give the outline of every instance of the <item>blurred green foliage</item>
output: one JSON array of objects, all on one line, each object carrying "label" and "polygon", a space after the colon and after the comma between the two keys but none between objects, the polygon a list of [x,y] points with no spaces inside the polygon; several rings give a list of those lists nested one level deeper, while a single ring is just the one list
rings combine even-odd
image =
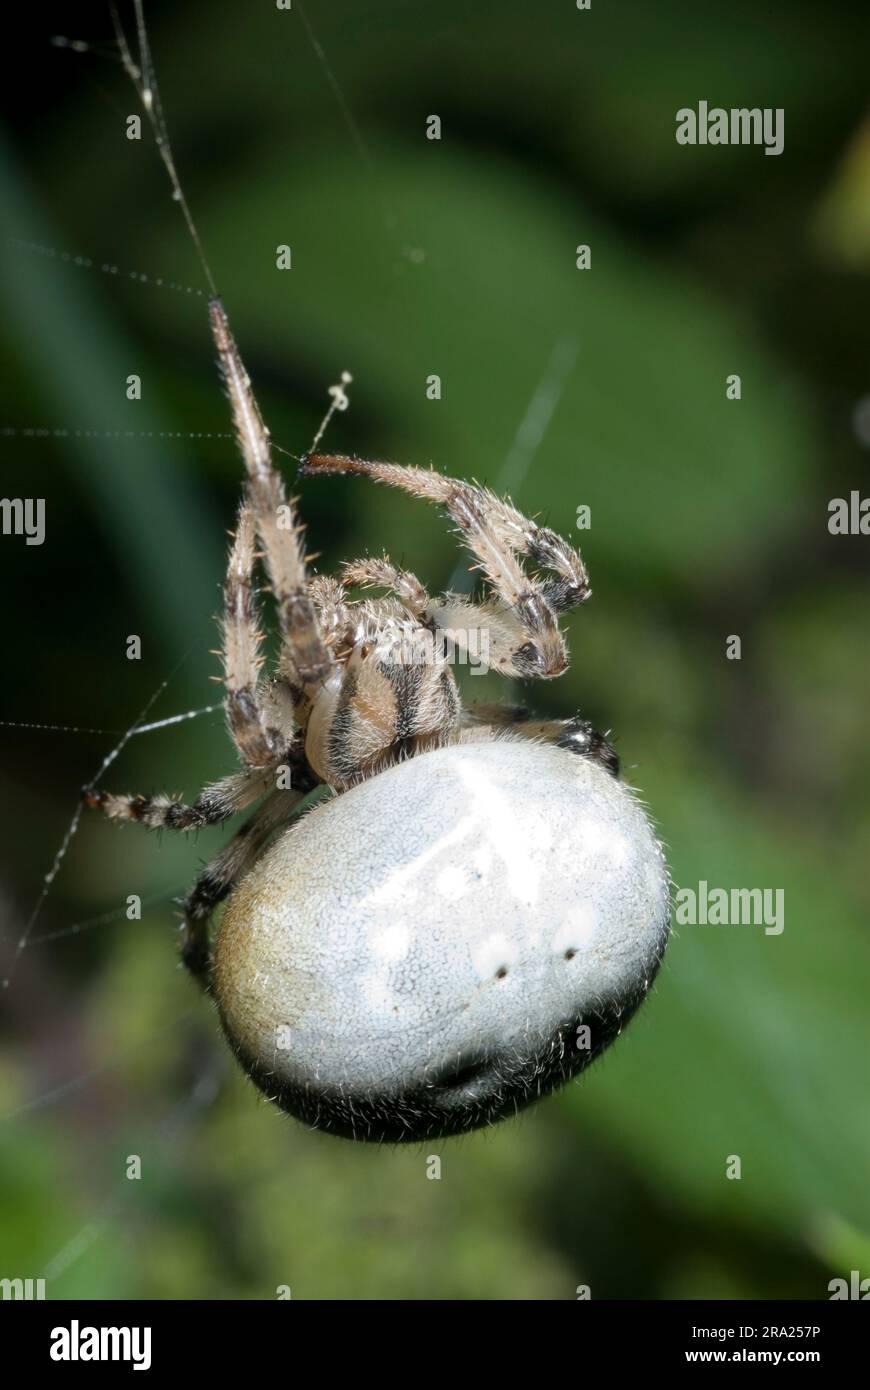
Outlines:
[{"label": "blurred green foliage", "polygon": [[[152,6],[152,40],[179,169],[274,439],[293,453],[307,446],[341,368],[353,370],[352,407],[330,430],[334,448],[437,466],[499,486],[521,422],[560,344],[574,361],[534,458],[511,466],[515,501],[582,542],[596,595],[569,623],[574,665],[561,682],[522,693],[543,714],[582,713],[615,733],[629,779],[641,788],[667,844],[675,883],[784,888],[787,926],[778,938],[757,927],[679,927],[652,998],[625,1036],[585,1078],[509,1125],[424,1149],[368,1149],[308,1132],[270,1109],[234,1070],[212,1017],[175,964],[172,902],[224,836],[174,841],[84,822],[6,992],[0,1084],[0,1275],[49,1275],[52,1296],[270,1298],[284,1284],[299,1298],[571,1298],[581,1282],[597,1297],[826,1297],[828,1278],[870,1268],[867,879],[870,664],[868,660],[867,539],[828,536],[827,500],[870,485],[852,411],[869,389],[866,84],[868,16],[850,4],[702,7],[678,0],[577,10],[569,3],[306,4],[355,129],[352,133],[295,8],[198,2]],[[67,439],[1,437],[4,496],[46,496],[49,539],[39,549],[5,538],[0,548],[7,671],[0,719],[123,730],[167,677],[154,718],[216,699],[213,614],[241,473],[213,366],[203,294],[156,287],[156,276],[196,288],[203,281],[150,141],[124,138],[133,97],[114,66],[48,48],[46,27],[28,50],[23,84],[41,95],[17,111],[0,153],[5,235],[120,267],[116,275],[5,244],[2,257],[4,376],[0,427],[64,427]],[[77,800],[113,737],[2,728],[4,941],[12,949]],[[384,547],[437,588],[457,565],[454,539],[436,514],[400,495],[339,478],[297,488],[320,567]],[[110,785],[190,794],[233,762],[218,714],[130,742]],[[674,112],[697,101],[785,108],[785,153],[676,146]],[[78,28],[66,5],[60,27],[76,36],[105,37],[109,20],[86,6]],[[151,903],[139,924],[117,914],[130,891]],[[471,683],[479,698],[512,693],[490,677]],[[128,373],[142,374],[143,401],[124,400]],[[441,143],[423,138],[429,112],[443,117]],[[75,438],[75,430],[137,432],[136,438]],[[131,632],[144,639],[141,664],[123,658]],[[293,246],[292,272],[274,269],[280,243]],[[442,1181],[426,1180],[427,1153],[441,1153]],[[725,401],[724,380],[741,374],[742,401]],[[592,271],[575,270],[577,244],[592,246]],[[125,1178],[127,1154],[143,1156],[142,1181]],[[440,373],[444,399],[426,400],[425,378]],[[742,661],[725,660],[727,635],[742,636]],[[730,1154],[742,1156],[742,1180],[724,1178]],[[591,530],[575,531],[579,505],[591,507]]]}]

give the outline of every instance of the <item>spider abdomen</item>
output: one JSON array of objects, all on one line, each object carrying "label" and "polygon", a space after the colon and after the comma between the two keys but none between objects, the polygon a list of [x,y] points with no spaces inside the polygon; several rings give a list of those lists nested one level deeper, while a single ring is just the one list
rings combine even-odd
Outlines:
[{"label": "spider abdomen", "polygon": [[445,747],[400,763],[313,810],[277,840],[237,888],[228,902],[215,952],[213,986],[225,1031],[250,1075],[271,1099],[312,1125],[352,1138],[412,1141],[472,1129],[499,1119],[578,1072],[612,1040],[645,995],[664,952],[669,926],[669,881],[661,848],[635,795],[594,762],[560,747],[513,736],[492,741]]}]

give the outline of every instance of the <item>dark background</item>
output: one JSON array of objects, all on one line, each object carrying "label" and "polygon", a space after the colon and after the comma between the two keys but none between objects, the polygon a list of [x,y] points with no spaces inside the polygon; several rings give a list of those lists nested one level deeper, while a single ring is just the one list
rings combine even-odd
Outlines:
[{"label": "dark background", "polygon": [[[413,1150],[366,1149],[309,1132],[265,1106],[232,1067],[208,1010],[175,964],[173,902],[227,833],[172,839],[87,819],[75,839],[4,992],[0,1101],[0,1277],[49,1277],[49,1296],[249,1297],[424,1298],[570,1298],[586,1282],[595,1298],[826,1297],[829,1278],[870,1271],[868,1056],[868,538],[828,534],[828,500],[870,487],[870,128],[866,70],[870,17],[862,5],[642,3],[490,3],[309,0],[305,9],[341,96],[314,52],[297,5],[190,1],[146,6],[162,96],[188,198],[275,441],[295,453],[307,447],[342,368],[354,372],[350,411],[333,422],[331,447],[436,466],[513,491],[516,503],[582,543],[595,597],[568,622],[574,665],[561,681],[518,693],[493,677],[468,683],[473,696],[521,695],[544,715],[583,714],[615,734],[628,778],[642,790],[665,840],[676,884],[784,889],[786,928],[680,926],[651,1000],[623,1039],[579,1084],[493,1132]],[[46,544],[0,538],[4,673],[0,720],[104,730],[95,734],[0,727],[2,951],[10,960],[85,781],[164,680],[154,719],[217,700],[214,614],[241,473],[213,363],[201,273],[151,141],[124,138],[136,100],[117,63],[51,47],[52,33],[111,45],[108,11],[99,4],[34,7],[4,42],[0,273],[2,495],[46,498]],[[408,498],[341,478],[297,487],[319,567],[385,547],[434,589],[452,581],[458,551],[439,515]],[[115,789],[185,793],[233,766],[217,714],[133,740],[105,779]],[[785,152],[676,145],[674,113],[703,99],[713,105],[785,108]],[[536,450],[520,427],[539,389],[553,408]],[[140,924],[122,915],[128,893],[147,903]],[[576,244],[592,245],[592,271],[575,270]],[[126,376],[142,375],[143,400],[125,400]],[[725,377],[741,374],[742,400],[725,401]],[[293,246],[293,271],[274,268],[280,243]],[[424,139],[428,114],[442,116],[442,141]],[[443,400],[426,400],[428,374],[442,375]],[[126,1179],[127,1155],[142,1156],[142,1181]],[[725,660],[728,635],[742,637],[742,660]],[[725,1180],[728,1155],[742,1157],[742,1180]],[[131,633],[142,637],[142,661],[124,657]],[[442,1156],[441,1182],[425,1177],[431,1152]],[[591,530],[574,527],[579,505],[591,506]]]}]

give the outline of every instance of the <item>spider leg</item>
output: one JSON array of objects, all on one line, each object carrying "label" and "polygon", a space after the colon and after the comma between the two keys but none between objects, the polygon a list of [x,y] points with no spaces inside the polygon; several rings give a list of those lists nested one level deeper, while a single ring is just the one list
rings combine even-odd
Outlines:
[{"label": "spider leg", "polygon": [[596,762],[615,777],[619,776],[620,760],[614,747],[609,741],[609,733],[603,734],[588,721],[577,715],[574,719],[524,722],[516,731],[519,736],[543,739],[578,755]]},{"label": "spider leg", "polygon": [[387,632],[409,624],[409,611],[397,601],[386,598],[376,600],[354,601],[347,600],[344,583],[330,576],[316,576],[310,581],[309,590],[317,609],[324,638],[338,663],[345,664],[356,647],[368,648],[382,640]]},{"label": "spider leg", "polygon": [[426,590],[414,574],[396,567],[386,555],[380,559],[368,557],[342,564],[342,583],[364,588],[377,587],[385,589],[388,596],[355,603],[351,606],[357,621],[357,642],[381,641],[390,631],[397,640],[403,636],[409,648],[414,648],[418,638],[425,644],[427,629],[430,633],[435,626],[428,614],[432,604]]},{"label": "spider leg", "polygon": [[512,610],[494,601],[479,603],[456,594],[448,594],[428,605],[426,617],[434,628],[444,633],[457,651],[468,654],[479,670],[492,669],[510,678],[526,675],[542,675],[536,665],[530,673],[528,668],[529,632]]},{"label": "spider leg", "polygon": [[154,796],[119,794],[87,787],[83,788],[82,799],[88,807],[99,810],[108,818],[138,821],[152,828],[190,830],[221,822],[246,807],[275,785],[269,770],[257,768],[235,773],[205,788],[191,805],[165,794],[158,794]]},{"label": "spider leg", "polygon": [[224,604],[221,625],[227,720],[230,733],[243,762],[252,769],[273,765],[287,741],[286,736],[268,725],[259,685],[262,633],[259,626],[253,577],[255,554],[255,528],[250,504],[244,501],[240,508],[224,586]]},{"label": "spider leg", "polygon": [[362,587],[380,586],[395,595],[412,614],[419,619],[423,617],[431,600],[424,587],[414,574],[393,565],[388,556],[381,558],[367,558],[345,563],[342,567],[342,576],[345,583]]},{"label": "spider leg", "polygon": [[[591,723],[579,717],[565,720],[532,721],[528,719],[528,711],[514,707],[505,707],[503,715],[498,706],[482,706],[463,711],[463,724],[450,741],[458,743],[471,743],[491,741],[494,737],[525,738],[551,743],[596,763],[613,776],[618,778],[620,767],[619,757],[607,736],[594,729]],[[482,715],[486,709],[492,712],[479,720],[475,714]]]},{"label": "spider leg", "polygon": [[443,634],[442,647],[446,642],[452,651],[470,658],[476,670],[492,668],[509,676],[518,675],[515,658],[526,643],[528,635],[516,615],[502,605],[491,603],[478,604],[460,595],[447,595],[433,601],[414,573],[396,568],[386,555],[381,559],[369,558],[352,562],[343,566],[343,578],[347,583],[382,587],[395,594],[419,623]]},{"label": "spider leg", "polygon": [[[516,616],[526,637],[512,658],[515,672],[525,676],[548,678],[562,673],[568,664],[556,616],[586,599],[590,592],[587,573],[580,555],[555,532],[532,521],[487,489],[428,470],[343,456],[311,455],[299,466],[302,473],[352,473],[372,478],[442,505],[457,524],[466,545],[477,558],[484,575],[506,607]],[[543,582],[526,574],[516,556],[526,555],[535,563],[554,571],[557,578]]]},{"label": "spider leg", "polygon": [[247,497],[262,548],[284,640],[284,664],[289,676],[311,696],[321,687],[334,663],[321,635],[313,602],[309,594],[305,561],[301,543],[302,529],[296,522],[293,508],[286,496],[281,476],[272,465],[270,436],[261,415],[220,299],[213,299],[209,306],[210,320],[247,474]]},{"label": "spider leg", "polygon": [[274,790],[241,827],[236,834],[200,873],[184,903],[181,954],[184,965],[203,988],[208,990],[211,959],[209,936],[209,924],[213,911],[229,894],[237,882],[250,870],[276,830],[293,819],[298,812],[308,789]]},{"label": "spider leg", "polygon": [[[88,787],[83,788],[82,797],[88,807],[99,810],[108,818],[137,821],[152,828],[188,831],[219,823],[247,807],[265,793],[275,790],[276,770],[280,764],[277,758],[269,768],[251,768],[231,775],[207,787],[191,805],[165,794],[152,796],[117,794]],[[319,783],[306,764],[301,745],[299,741],[283,752],[284,764],[290,768],[291,785],[305,794]]]},{"label": "spider leg", "polygon": [[349,605],[347,601],[344,588],[340,581],[329,575],[315,575],[309,582],[309,592],[318,614],[320,626],[325,641],[333,651],[342,644],[353,621]]}]

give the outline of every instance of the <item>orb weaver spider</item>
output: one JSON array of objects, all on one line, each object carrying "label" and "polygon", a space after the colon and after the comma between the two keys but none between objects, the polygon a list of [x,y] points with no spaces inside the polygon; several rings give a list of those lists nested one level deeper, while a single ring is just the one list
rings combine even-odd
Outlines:
[{"label": "orb weaver spider", "polygon": [[[475,1129],[514,1112],[581,1070],[613,1040],[648,992],[668,939],[671,893],[662,849],[636,796],[618,780],[618,760],[608,740],[580,717],[539,722],[515,706],[463,706],[440,633],[462,652],[484,633],[490,666],[506,676],[549,680],[568,669],[559,617],[590,596],[586,566],[573,546],[483,487],[429,470],[311,452],[300,461],[304,475],[353,474],[390,485],[441,506],[476,559],[488,592],[481,600],[450,593],[432,599],[418,578],[384,557],[348,561],[337,578],[308,574],[299,523],[272,458],[271,442],[221,300],[213,294],[209,319],[247,477],[223,587],[222,653],[226,716],[242,769],[208,787],[190,805],[165,796],[127,796],[86,788],[85,802],[110,817],[183,832],[216,823],[258,804],[236,834],[199,876],[185,903],[181,957],[214,1001],[227,1037],[245,1070],[270,1099],[315,1127],[357,1139],[416,1140]],[[138,1],[139,64],[119,33],[122,57],[154,126],[158,145],[198,248],[199,241],[176,177]],[[275,671],[262,679],[257,587],[262,558],[282,640]],[[210,943],[209,918],[227,900],[216,945]],[[334,793],[311,809],[307,797],[320,786]],[[349,591],[372,588],[382,596],[351,598]]]}]

